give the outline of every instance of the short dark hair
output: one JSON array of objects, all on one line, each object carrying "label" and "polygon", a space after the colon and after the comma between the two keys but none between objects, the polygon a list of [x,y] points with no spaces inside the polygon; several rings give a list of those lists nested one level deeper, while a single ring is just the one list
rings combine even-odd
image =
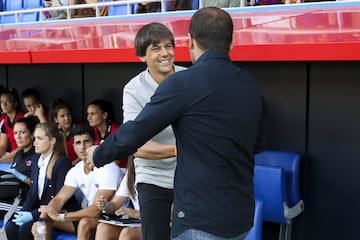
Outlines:
[{"label": "short dark hair", "polygon": [[39,123],[39,119],[37,117],[33,116],[27,116],[29,117],[25,117],[19,118],[19,119],[15,121],[15,125],[17,123],[21,123],[25,124],[26,128],[28,129],[31,134],[34,133],[35,128],[38,123]]},{"label": "short dark hair", "polygon": [[233,24],[231,16],[225,11],[219,8],[215,7],[206,7],[198,10],[192,17],[190,23],[190,28],[189,32],[191,36],[195,39],[199,47],[203,50],[222,50],[228,52],[230,51],[230,47],[232,43],[233,31]]},{"label": "short dark hair", "polygon": [[17,111],[21,111],[21,108],[19,95],[16,89],[14,88],[11,88],[7,89],[2,92],[1,91],[0,98],[1,96],[6,94],[11,96],[16,104],[16,109]]},{"label": "short dark hair", "polygon": [[96,141],[94,130],[93,127],[92,127],[88,125],[77,125],[72,129],[71,136],[72,141],[74,141],[74,137],[77,136],[86,134],[90,136],[90,137],[93,142],[97,142]]},{"label": "short dark hair", "polygon": [[96,99],[88,104],[87,106],[94,105],[98,107],[102,112],[106,112],[107,114],[107,121],[114,121],[114,115],[113,106],[111,102],[107,100],[101,99]]},{"label": "short dark hair", "polygon": [[156,22],[152,22],[142,27],[137,33],[135,37],[135,45],[136,55],[140,57],[142,57],[146,55],[146,50],[149,45],[154,44],[159,44],[162,40],[167,39],[169,39],[174,47],[175,47],[174,37],[172,33],[164,24]]},{"label": "short dark hair", "polygon": [[50,105],[49,114],[49,122],[54,123],[55,123],[54,120],[56,118],[59,111],[61,109],[67,108],[70,112],[71,114],[71,109],[69,104],[64,100],[60,98],[53,100]]},{"label": "short dark hair", "polygon": [[39,92],[35,89],[31,88],[28,88],[26,89],[22,92],[21,97],[22,99],[33,96],[35,99],[40,100],[40,96]]}]

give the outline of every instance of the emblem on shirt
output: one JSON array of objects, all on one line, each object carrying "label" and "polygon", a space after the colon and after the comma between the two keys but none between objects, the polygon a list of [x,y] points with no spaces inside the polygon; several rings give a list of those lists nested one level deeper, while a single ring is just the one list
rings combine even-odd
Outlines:
[{"label": "emblem on shirt", "polygon": [[179,211],[181,212],[178,212],[177,216],[179,217],[177,218],[184,218],[185,217],[185,213],[183,211]]},{"label": "emblem on shirt", "polygon": [[25,163],[27,167],[30,167],[32,165],[32,161],[29,159],[30,160],[26,160]]}]

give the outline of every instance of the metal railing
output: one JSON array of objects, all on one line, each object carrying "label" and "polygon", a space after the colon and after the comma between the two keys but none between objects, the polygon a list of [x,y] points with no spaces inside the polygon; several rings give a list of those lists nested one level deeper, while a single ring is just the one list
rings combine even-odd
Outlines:
[{"label": "metal railing", "polygon": [[[66,11],[66,19],[72,19],[71,11],[78,9],[91,8],[95,9],[95,17],[101,17],[100,13],[102,8],[106,6],[111,7],[111,6],[126,5],[127,7],[127,15],[133,15],[133,4],[145,2],[161,2],[161,13],[167,12],[166,5],[167,0],[120,0],[116,1],[104,0],[102,2],[89,4],[65,5],[67,6],[51,7],[45,8],[45,7],[30,9],[24,9],[12,11],[6,11],[0,12],[0,16],[13,15],[15,16],[15,23],[20,23],[20,15],[28,13],[39,13],[39,20],[34,22],[49,21],[56,21],[59,19],[51,19],[53,18],[46,19],[44,13],[51,11]],[[247,0],[240,0],[240,7],[247,7]],[[200,9],[203,1],[199,0],[199,7]],[[290,4],[290,0],[286,0],[285,4]],[[13,22],[9,24],[14,24]]]}]

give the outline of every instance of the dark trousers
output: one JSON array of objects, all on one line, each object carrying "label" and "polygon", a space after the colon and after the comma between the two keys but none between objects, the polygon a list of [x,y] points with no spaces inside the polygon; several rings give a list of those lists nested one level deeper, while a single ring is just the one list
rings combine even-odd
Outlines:
[{"label": "dark trousers", "polygon": [[171,210],[171,206],[173,202],[174,195],[172,189],[163,188],[152,184],[138,183],[137,188],[139,199],[141,219],[141,223],[143,240],[170,240],[170,228]]},{"label": "dark trousers", "polygon": [[33,240],[34,238],[31,232],[32,224],[33,226],[33,221],[28,222],[20,226],[17,225],[10,220],[7,223],[5,228],[6,230],[6,234],[8,239],[11,240]]}]

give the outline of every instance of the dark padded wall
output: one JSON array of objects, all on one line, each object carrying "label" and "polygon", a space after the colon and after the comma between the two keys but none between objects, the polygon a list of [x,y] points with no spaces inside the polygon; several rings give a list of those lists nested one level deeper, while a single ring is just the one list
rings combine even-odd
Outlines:
[{"label": "dark padded wall", "polygon": [[[83,101],[82,77],[81,64],[41,64],[37,65],[8,65],[8,87],[16,88],[20,96],[22,91],[29,87],[37,89],[40,93],[43,104],[49,106],[51,101],[57,98],[62,98],[68,102],[71,106],[73,115],[75,121],[81,120],[82,117]],[[24,110],[24,106],[22,105]]]},{"label": "dark padded wall", "polygon": [[[268,112],[266,123],[265,146],[269,149],[275,149],[295,151],[303,156],[301,168],[301,190],[305,205],[305,211],[294,221],[293,240],[342,239],[354,239],[358,234],[357,227],[360,197],[360,174],[357,173],[360,166],[360,152],[358,148],[358,140],[360,133],[360,111],[357,105],[360,101],[359,62],[248,62],[250,63],[235,63],[249,70],[258,80],[259,84],[263,89],[268,105]],[[113,102],[116,113],[116,120],[121,121],[122,88],[130,78],[134,76],[145,67],[143,63],[101,63],[95,64],[0,65],[0,83],[5,82],[21,91],[27,87],[37,87],[46,103],[54,97],[62,97],[71,103],[75,117],[85,119],[86,104],[97,98],[104,98]],[[265,223],[263,239],[268,240],[278,239],[278,225]],[[8,79],[6,79],[6,67],[8,67]],[[182,66],[190,63],[181,63]]]},{"label": "dark padded wall", "polygon": [[311,63],[310,80],[309,137],[308,165],[306,170],[309,176],[308,188],[306,192],[307,200],[307,220],[302,228],[306,233],[305,239],[359,239],[360,189],[360,176],[359,172],[360,162],[359,138],[360,134],[360,109],[358,105],[360,101],[360,62],[325,62],[325,63]]}]

